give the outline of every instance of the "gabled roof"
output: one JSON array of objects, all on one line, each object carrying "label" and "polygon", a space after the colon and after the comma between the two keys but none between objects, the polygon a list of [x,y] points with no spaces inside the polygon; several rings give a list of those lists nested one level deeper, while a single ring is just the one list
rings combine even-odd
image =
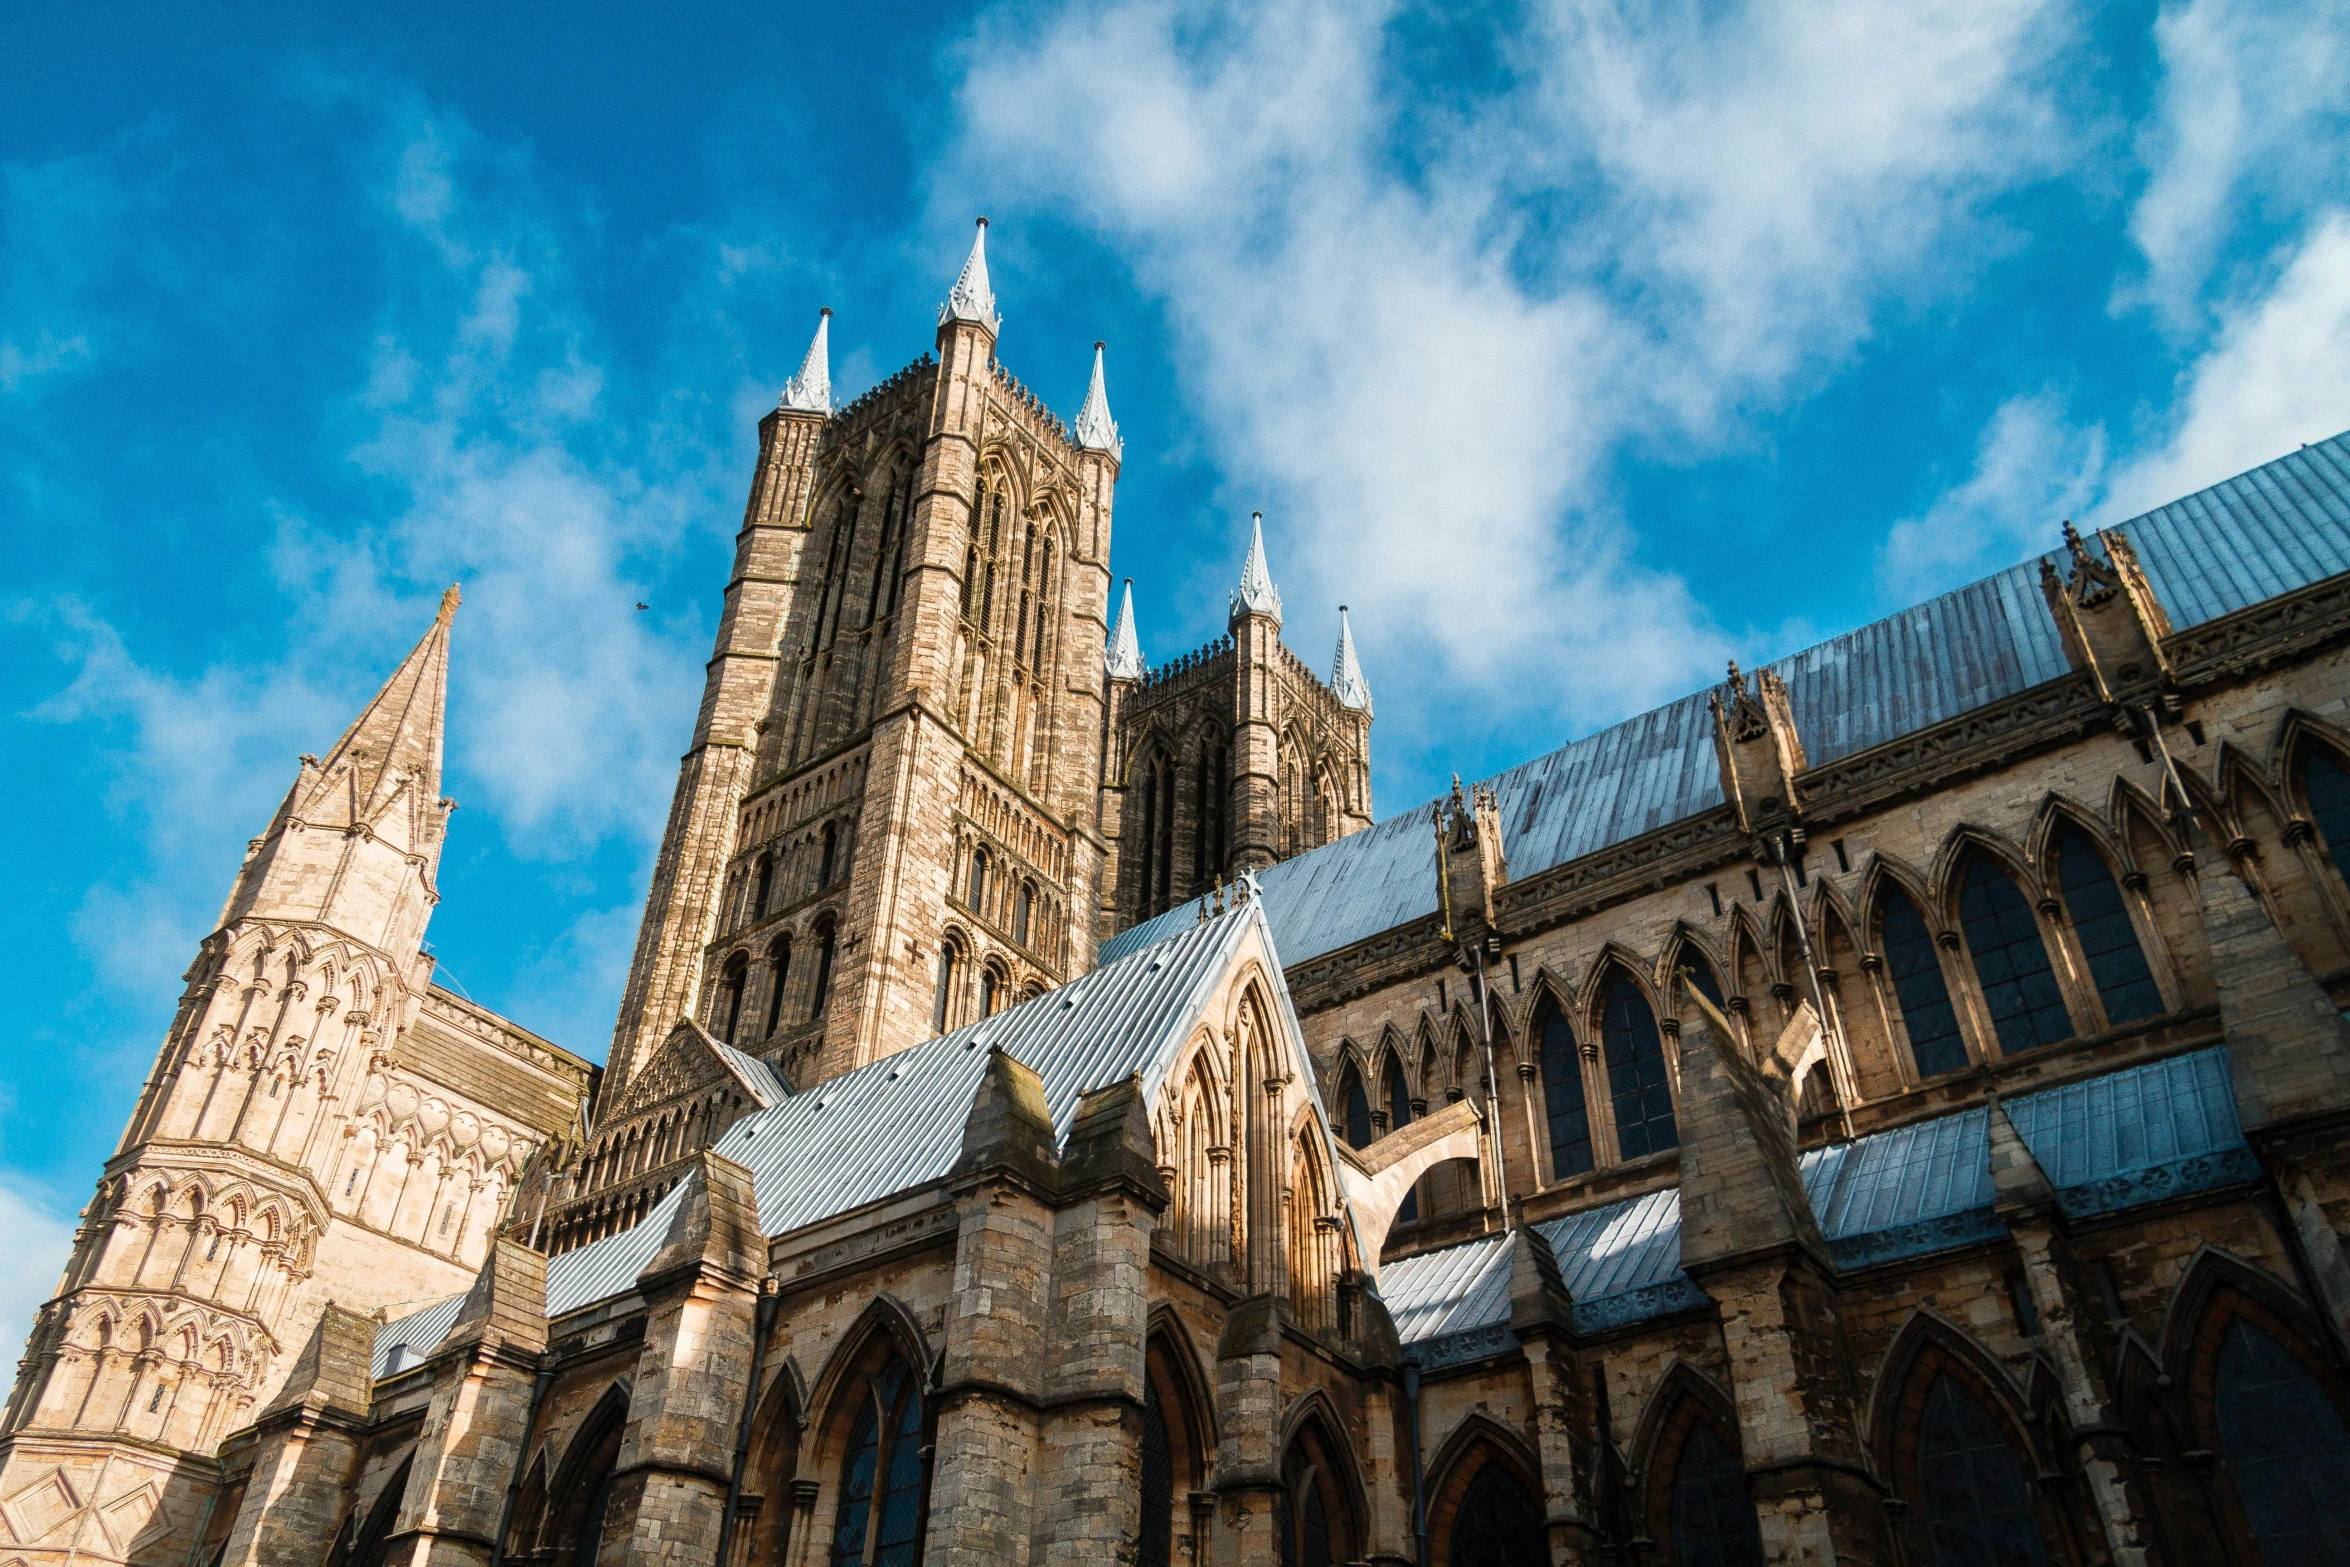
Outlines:
[{"label": "gabled roof", "polygon": [[[2259,1171],[2237,1121],[2226,1050],[2216,1047],[2005,1100],[2005,1109],[2069,1215],[2082,1217],[2251,1181]],[[1853,1269],[1970,1244],[2003,1233],[1993,1205],[1986,1109],[1976,1108],[1812,1150],[1800,1160],[1804,1190],[1838,1269]],[[1702,1305],[1705,1296],[1680,1268],[1680,1193],[1669,1188],[1540,1223],[1570,1292],[1577,1329],[1594,1332]],[[1507,1237],[1489,1236],[1383,1265],[1378,1288],[1405,1342],[1428,1367],[1469,1359],[1506,1347],[1510,1263]]]},{"label": "gabled roof", "polygon": [[[2040,561],[2061,562],[2051,552],[1769,665],[1784,682],[1809,761],[1815,766],[1866,750],[2070,673],[2070,665],[2039,585]],[[2350,433],[2328,439],[2121,524],[2175,628],[2182,630],[2350,569]],[[1492,777],[1511,876],[1520,880],[1723,804],[1706,693],[1701,690]],[[1259,873],[1268,914],[1291,963],[1309,960],[1436,911],[1431,825],[1438,804],[1431,802]],[[1101,949],[1105,961],[1162,937],[1194,911],[1184,905],[1111,938]]]}]

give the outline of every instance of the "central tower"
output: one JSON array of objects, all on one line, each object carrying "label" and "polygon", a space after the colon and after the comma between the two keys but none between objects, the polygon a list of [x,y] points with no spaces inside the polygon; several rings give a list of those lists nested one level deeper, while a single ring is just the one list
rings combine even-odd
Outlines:
[{"label": "central tower", "polygon": [[805,1087],[1086,971],[1096,936],[1092,907],[1104,850],[1098,822],[1111,512],[1122,447],[1108,410],[1098,343],[1088,395],[1072,429],[1001,367],[983,222],[939,317],[935,350],[843,409],[831,409],[824,329],[762,432],[761,457],[701,724],[674,807],[610,1065],[616,1090],[688,1011],[717,1042],[763,1058]]}]

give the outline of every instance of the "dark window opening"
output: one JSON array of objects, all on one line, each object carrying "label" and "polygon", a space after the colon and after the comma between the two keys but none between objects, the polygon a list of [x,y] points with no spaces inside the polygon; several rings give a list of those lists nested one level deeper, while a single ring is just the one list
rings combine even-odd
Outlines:
[{"label": "dark window opening", "polygon": [[2102,858],[2081,831],[2068,829],[2059,843],[2057,862],[2066,907],[2091,974],[2110,1021],[2117,1024],[2160,1014],[2164,1007],[2118,885]]},{"label": "dark window opening", "polygon": [[818,935],[819,947],[810,1008],[811,1019],[824,1015],[835,955],[836,939],[835,929],[829,925],[820,930]]},{"label": "dark window opening", "polygon": [[829,887],[834,880],[838,843],[838,823],[828,822],[823,828],[818,883],[819,887]]},{"label": "dark window opening", "polygon": [[783,998],[789,971],[790,947],[788,938],[780,938],[771,946],[769,954],[769,994],[764,1033],[770,1035],[774,1033],[780,1020]]},{"label": "dark window opening", "polygon": [[2304,771],[2304,790],[2315,826],[2340,876],[2350,882],[2350,776],[2329,752],[2311,750]]},{"label": "dark window opening", "polygon": [[1602,1039],[1618,1133],[1619,1156],[1627,1161],[1677,1146],[1677,1132],[1659,1034],[1652,1009],[1632,978],[1618,969],[1608,988],[1602,1014]]},{"label": "dark window opening", "polygon": [[1763,1567],[1764,1555],[1758,1520],[1739,1462],[1712,1426],[1701,1419],[1690,1427],[1674,1475],[1671,1508],[1673,1539],[1678,1567]]},{"label": "dark window opening", "polygon": [[1882,937],[1886,967],[1891,976],[1920,1077],[1930,1077],[1961,1069],[1967,1062],[1967,1054],[1947,985],[1932,938],[1918,909],[1901,890],[1888,889],[1883,904]]},{"label": "dark window opening", "polygon": [[1359,1075],[1350,1064],[1344,1071],[1341,1095],[1347,1143],[1357,1149],[1367,1148],[1374,1139],[1369,1099]]},{"label": "dark window opening", "polygon": [[2350,1564],[2350,1436],[2332,1400],[2299,1359],[2273,1337],[2239,1316],[2227,1327],[2219,1356],[2214,1413],[2227,1466],[2261,1553],[2268,1562],[2334,1567]]},{"label": "dark window opening", "polygon": [[752,918],[756,920],[764,917],[768,911],[772,887],[774,862],[771,856],[763,855],[757,863]]},{"label": "dark window opening", "polygon": [[1959,912],[2001,1052],[2012,1055],[2069,1039],[2074,1033],[2032,909],[2014,882],[1983,854],[1971,858],[1960,889]]},{"label": "dark window opening", "polygon": [[738,955],[727,967],[724,983],[723,1012],[724,1025],[720,1036],[728,1043],[735,1042],[747,983],[748,961]]},{"label": "dark window opening", "polygon": [[1595,1166],[1579,1049],[1565,1015],[1552,999],[1545,996],[1535,1022],[1554,1180],[1590,1171]]},{"label": "dark window opening", "polygon": [[1762,902],[1763,894],[1761,882],[1758,870],[1751,867],[1746,872],[1749,879],[1751,892],[1758,905]]},{"label": "dark window opening", "polygon": [[[1391,1052],[1388,1057],[1386,1071],[1390,1132],[1410,1124],[1412,1109],[1408,1083],[1400,1060]],[[1419,1216],[1415,1189],[1406,1194],[1397,1212],[1396,1223],[1415,1223]]]},{"label": "dark window opening", "polygon": [[1141,1517],[1137,1567],[1170,1567],[1173,1549],[1174,1493],[1173,1452],[1156,1381],[1146,1379],[1141,1450]]},{"label": "dark window opening", "polygon": [[902,1364],[892,1361],[871,1383],[843,1455],[831,1557],[832,1567],[912,1567],[920,1535],[922,1486],[925,1466],[921,1436],[921,1401],[913,1381]]},{"label": "dark window opening", "polygon": [[2024,1468],[1992,1415],[1947,1373],[1938,1376],[1929,1394],[1920,1431],[1918,1456],[1924,1516],[1938,1567],[2039,1567],[2047,1558]]},{"label": "dark window opening", "polygon": [[1844,839],[1839,838],[1832,840],[1831,845],[1837,859],[1839,871],[1843,873],[1849,873],[1850,866]]},{"label": "dark window opening", "polygon": [[1718,884],[1708,883],[1705,889],[1709,899],[1713,915],[1718,918],[1724,913],[1718,889]]},{"label": "dark window opening", "polygon": [[1526,1488],[1501,1463],[1488,1458],[1461,1495],[1449,1538],[1447,1559],[1452,1567],[1549,1567],[1550,1553],[1543,1515]]},{"label": "dark window opening", "polygon": [[937,967],[937,983],[933,1013],[932,1026],[934,1034],[943,1034],[947,1028],[953,987],[957,971],[957,954],[953,944],[942,944]]}]

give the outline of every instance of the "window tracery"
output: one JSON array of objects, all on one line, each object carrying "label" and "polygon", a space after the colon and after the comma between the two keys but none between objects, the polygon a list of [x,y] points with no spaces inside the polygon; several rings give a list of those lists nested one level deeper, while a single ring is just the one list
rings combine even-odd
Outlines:
[{"label": "window tracery", "polygon": [[2033,912],[2013,880],[1980,851],[1969,857],[1959,888],[1959,915],[2001,1052],[2013,1055],[2072,1038],[2074,1031]]},{"label": "window tracery", "polygon": [[1600,1028],[1616,1124],[1619,1159],[1631,1160],[1678,1146],[1678,1139],[1667,1072],[1654,1013],[1635,981],[1619,967],[1614,970],[1604,996]]},{"label": "window tracery", "polygon": [[1919,1076],[1930,1077],[1961,1069],[1967,1064],[1967,1052],[1934,942],[1917,907],[1898,886],[1887,886],[1882,903],[1881,930],[1885,964],[1893,984]]},{"label": "window tracery", "polygon": [[2160,1014],[2165,1008],[2120,889],[2101,855],[2078,828],[2067,827],[2060,837],[2056,853],[2058,876],[2071,924],[2110,1023],[2119,1024]]}]

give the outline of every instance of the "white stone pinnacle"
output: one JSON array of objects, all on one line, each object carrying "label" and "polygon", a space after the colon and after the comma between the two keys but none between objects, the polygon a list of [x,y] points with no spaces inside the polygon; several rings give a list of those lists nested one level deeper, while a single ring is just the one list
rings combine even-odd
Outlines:
[{"label": "white stone pinnacle", "polygon": [[1341,626],[1334,661],[1331,682],[1332,692],[1343,705],[1369,715],[1372,711],[1372,698],[1360,666],[1351,632],[1347,606],[1341,605]]},{"label": "white stone pinnacle", "polygon": [[1105,657],[1105,673],[1112,679],[1140,679],[1147,671],[1134,624],[1131,584],[1131,578],[1125,580],[1122,602],[1108,644]]},{"label": "white stone pinnacle", "polygon": [[940,314],[941,324],[954,320],[971,321],[985,326],[993,334],[1001,328],[990,281],[985,252],[986,217],[977,219],[977,230],[972,248]]},{"label": "white stone pinnacle", "polygon": [[1106,452],[1115,459],[1122,459],[1122,442],[1117,425],[1110,415],[1104,371],[1104,343],[1098,340],[1094,346],[1094,358],[1089,387],[1074,426],[1074,434],[1079,448]]},{"label": "white stone pinnacle", "polygon": [[814,335],[797,373],[785,385],[777,406],[784,410],[816,413],[829,416],[832,410],[829,370],[828,327],[831,312],[829,307],[822,309]]},{"label": "white stone pinnacle", "polygon": [[1252,513],[1252,541],[1238,586],[1232,596],[1232,612],[1235,617],[1250,612],[1267,614],[1277,622],[1282,618],[1281,600],[1267,567],[1262,531],[1262,512]]}]

